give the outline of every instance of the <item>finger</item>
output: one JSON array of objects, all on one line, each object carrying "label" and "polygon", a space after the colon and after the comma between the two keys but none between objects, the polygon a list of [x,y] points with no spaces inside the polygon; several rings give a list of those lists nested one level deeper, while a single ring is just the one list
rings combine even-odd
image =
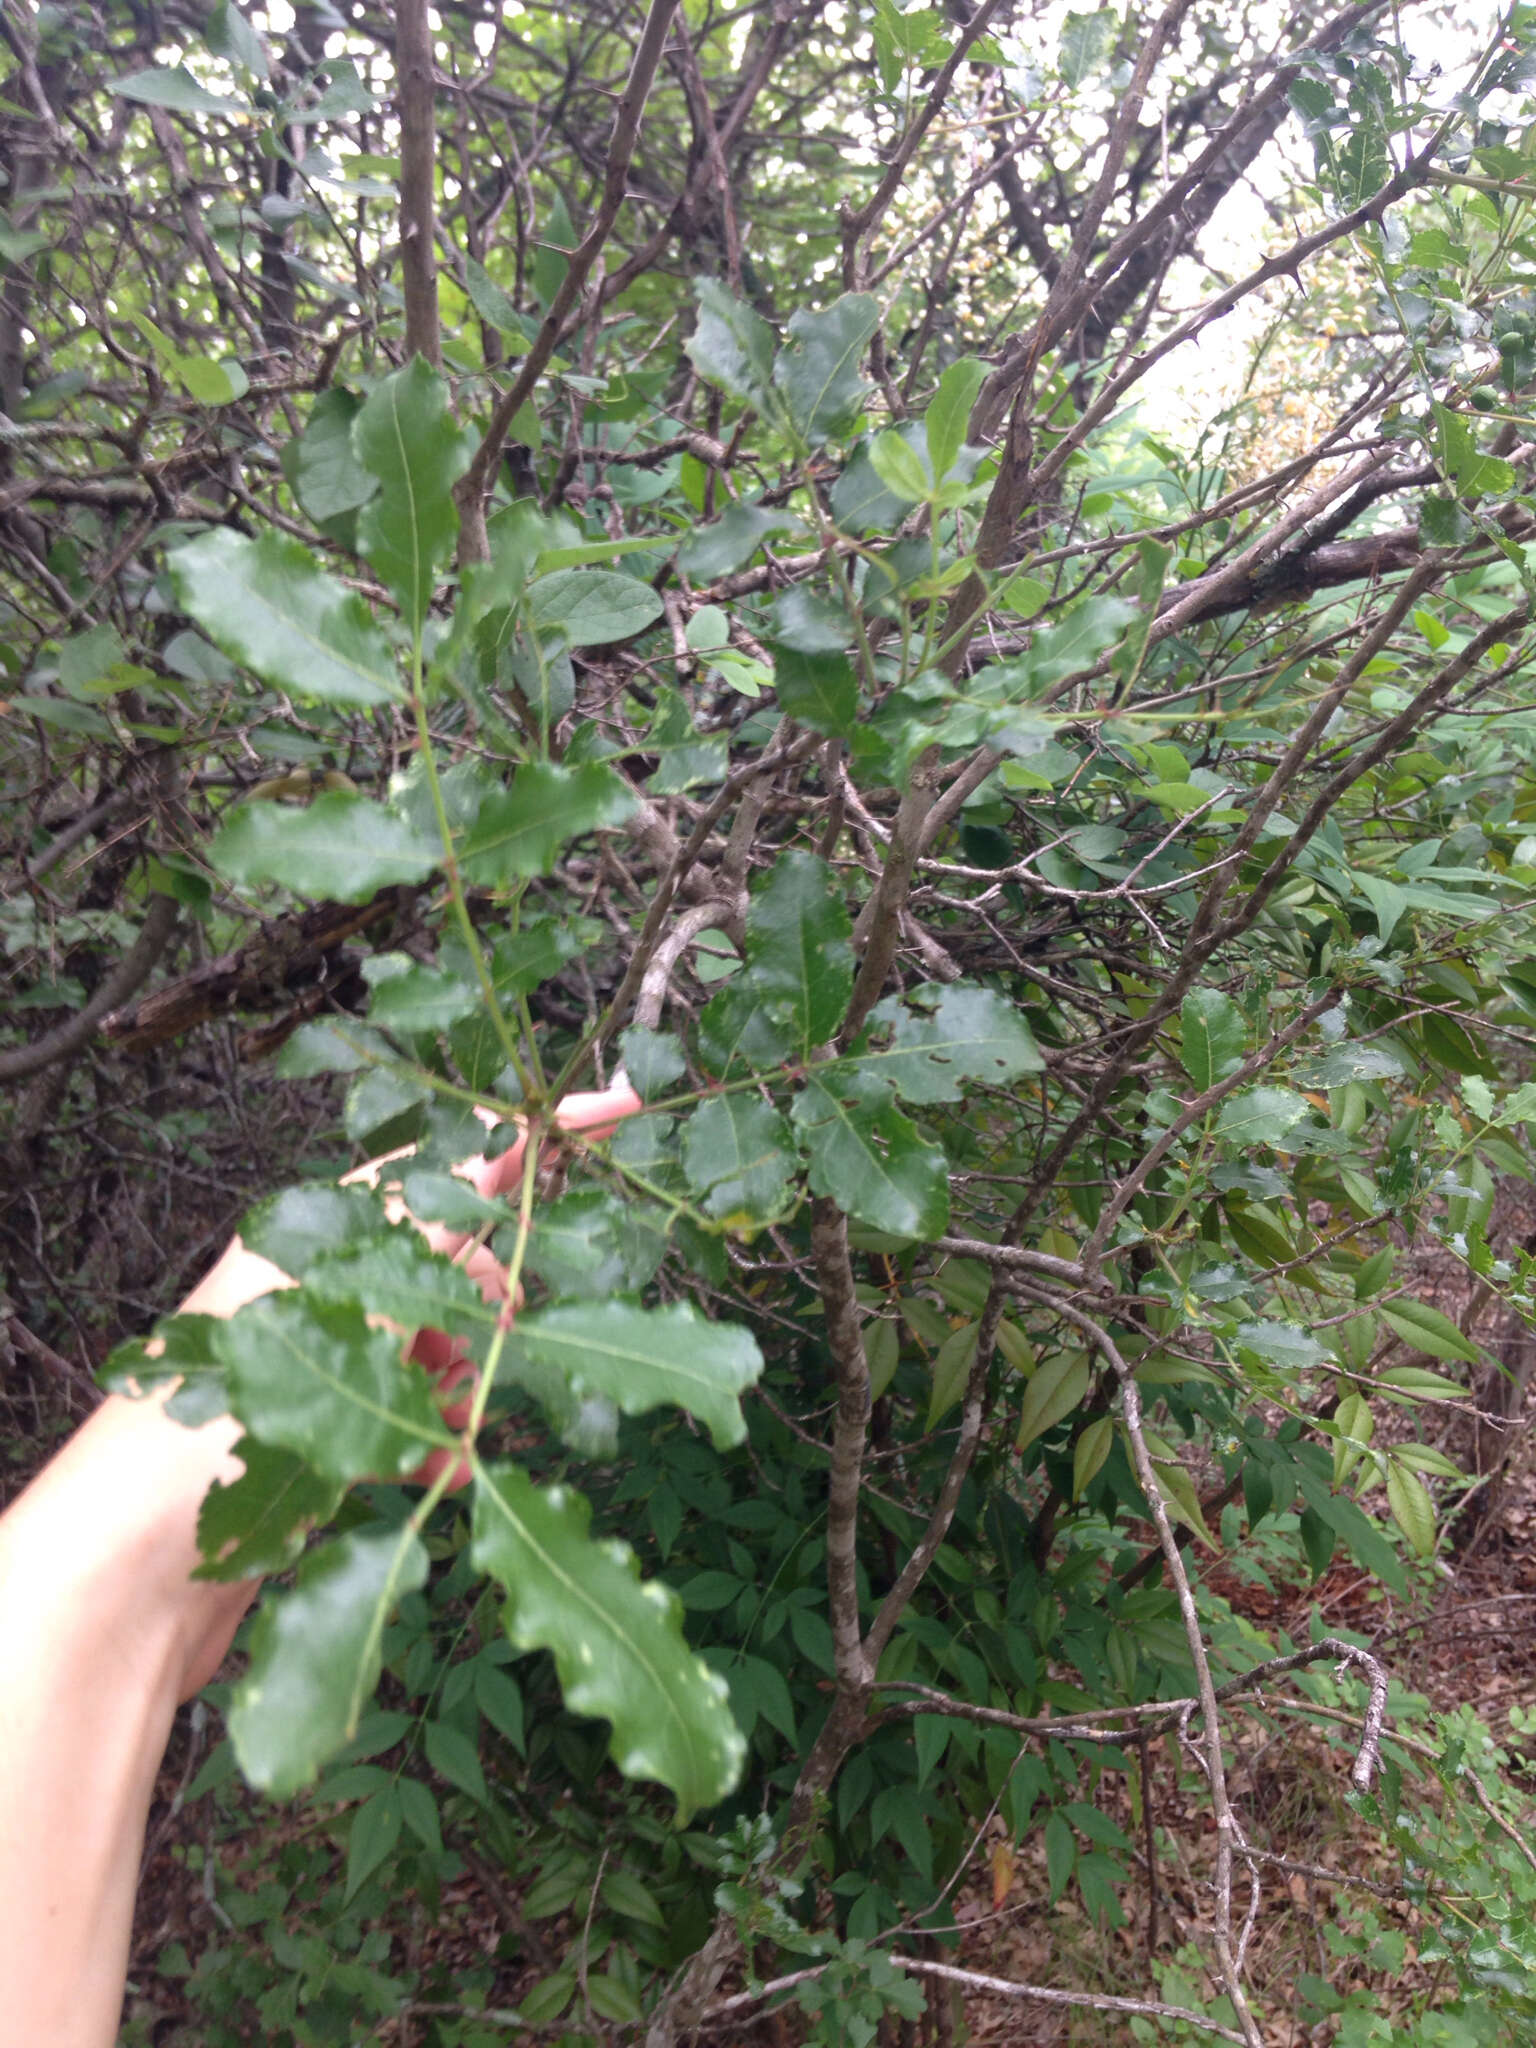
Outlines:
[{"label": "finger", "polygon": [[[640,1097],[627,1081],[618,1080],[606,1090],[574,1093],[562,1099],[556,1112],[556,1125],[563,1130],[581,1133],[598,1142],[610,1136],[622,1120],[643,1108]],[[526,1141],[521,1137],[510,1149],[492,1161],[475,1161],[471,1177],[480,1192],[485,1195],[512,1194],[520,1185]]]},{"label": "finger", "polygon": [[[453,1430],[463,1430],[471,1418],[474,1403],[473,1386],[477,1371],[461,1340],[455,1339],[438,1330],[425,1329],[418,1331],[409,1348],[407,1356],[424,1367],[434,1378],[444,1424]],[[451,1463],[453,1468],[449,1482],[450,1490],[464,1486],[471,1476],[469,1464],[458,1452],[445,1450],[432,1452],[409,1477],[414,1483],[431,1484]],[[461,1386],[467,1390],[455,1400],[441,1398]]]}]

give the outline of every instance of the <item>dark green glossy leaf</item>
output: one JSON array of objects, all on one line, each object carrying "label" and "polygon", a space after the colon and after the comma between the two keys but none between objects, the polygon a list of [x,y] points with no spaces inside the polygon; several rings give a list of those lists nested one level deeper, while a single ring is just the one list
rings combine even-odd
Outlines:
[{"label": "dark green glossy leaf", "polygon": [[234,883],[245,886],[274,880],[307,897],[360,904],[386,886],[423,881],[443,857],[441,846],[404,819],[368,798],[333,790],[302,808],[262,801],[242,803],[229,812],[207,850],[215,868]]},{"label": "dark green glossy leaf", "polygon": [[1060,622],[1035,636],[1028,659],[1031,688],[1035,693],[1096,662],[1137,617],[1137,607],[1126,599],[1098,594],[1080,601]]},{"label": "dark green glossy leaf", "polygon": [[995,992],[963,983],[925,985],[912,991],[904,1001],[888,998],[871,1013],[871,1033],[891,1032],[885,1046],[861,1055],[854,1064],[860,1074],[890,1084],[909,1102],[924,1105],[959,1100],[966,1081],[985,1081],[999,1086],[1021,1076],[1042,1071],[1044,1063],[1031,1031],[1012,1004]]},{"label": "dark green glossy leaf", "polygon": [[322,1765],[350,1739],[378,1680],[384,1624],[399,1598],[425,1584],[429,1558],[419,1539],[408,1528],[357,1531],[309,1554],[300,1566],[295,1590],[266,1601],[252,1631],[250,1668],[235,1690],[229,1716],[230,1736],[244,1774],[254,1786],[281,1798],[314,1781]]},{"label": "dark green glossy leaf", "polygon": [[1280,1146],[1299,1121],[1310,1113],[1310,1107],[1305,1098],[1288,1089],[1260,1086],[1239,1091],[1223,1103],[1217,1122],[1217,1132],[1220,1137],[1240,1147],[1259,1145]]},{"label": "dark green glossy leaf", "polygon": [[169,556],[168,565],[179,603],[225,654],[270,684],[297,697],[344,707],[403,701],[394,653],[360,597],[324,573],[304,548],[267,527],[255,541],[220,526],[182,545]]},{"label": "dark green glossy leaf", "polygon": [[572,769],[552,763],[531,763],[519,769],[510,788],[493,792],[485,799],[463,840],[459,858],[467,880],[498,887],[514,879],[548,872],[568,840],[590,831],[623,824],[633,812],[637,799],[613,768],[602,762],[588,762]]},{"label": "dark green glossy leaf", "polygon": [[378,480],[380,488],[363,509],[358,522],[358,547],[399,602],[406,624],[415,632],[424,620],[441,565],[453,545],[459,520],[451,489],[467,465],[470,449],[448,410],[447,382],[418,355],[409,365],[385,378],[365,400],[352,426],[352,445],[358,460]]},{"label": "dark green glossy leaf", "polygon": [[777,597],[769,614],[767,637],[778,648],[805,654],[839,653],[854,645],[858,626],[844,605],[796,586]]},{"label": "dark green glossy leaf", "polygon": [[884,1085],[853,1073],[833,1073],[825,1081],[813,1080],[795,1100],[791,1117],[809,1153],[811,1186],[817,1194],[828,1196],[848,1214],[876,1229],[910,1239],[927,1240],[944,1233],[949,1215],[948,1163],[942,1150],[921,1138],[914,1124],[897,1110]]},{"label": "dark green glossy leaf", "polygon": [[712,998],[701,1013],[697,1048],[703,1064],[717,1075],[726,1076],[740,1063],[759,1072],[778,1066],[789,1057],[792,1041],[792,1022],[787,1013],[779,1019],[769,1015],[737,976]]},{"label": "dark green glossy leaf", "polygon": [[276,1071],[282,1079],[303,1079],[322,1073],[358,1072],[375,1063],[388,1063],[395,1057],[387,1040],[370,1027],[349,1017],[314,1021],[299,1026],[284,1044],[276,1062]]},{"label": "dark green glossy leaf", "polygon": [[377,1065],[361,1073],[348,1090],[343,1112],[343,1127],[348,1137],[375,1151],[392,1149],[397,1144],[415,1141],[420,1118],[411,1117],[408,1126],[401,1126],[400,1120],[423,1108],[431,1098],[431,1088],[417,1075],[390,1065]]},{"label": "dark green glossy leaf", "polygon": [[665,1404],[682,1407],[704,1424],[720,1449],[742,1442],[746,1431],[739,1396],[760,1377],[764,1360],[753,1336],[740,1326],[712,1323],[686,1302],[647,1310],[623,1299],[565,1304],[520,1317],[511,1344],[538,1363],[561,1373],[576,1397],[596,1394],[612,1402],[622,1413],[636,1415]]},{"label": "dark green glossy leaf", "polygon": [[753,894],[746,919],[745,964],[734,985],[803,1056],[832,1037],[845,1015],[854,980],[850,919],[831,869],[818,856],[798,850],[783,854]]},{"label": "dark green glossy leaf", "polygon": [[402,1361],[400,1336],[368,1326],[361,1307],[318,1304],[295,1292],[282,1292],[250,1304],[223,1327],[216,1342],[227,1369],[233,1411],[253,1434],[296,1451],[319,1475],[338,1480],[404,1475],[418,1465],[431,1449],[451,1446],[455,1441],[442,1422],[425,1372]]},{"label": "dark green glossy leaf", "polygon": [[[892,491],[883,480],[872,457],[872,439],[864,439],[831,488],[830,503],[833,516],[841,530],[857,535],[893,533],[911,509],[910,500]],[[887,431],[898,434],[916,453],[923,431],[915,421]]]},{"label": "dark green glossy leaf", "polygon": [[857,679],[846,655],[839,653],[807,654],[785,647],[775,649],[775,690],[785,713],[814,731],[845,738],[853,732],[858,714],[859,700]]},{"label": "dark green glossy leaf", "polygon": [[516,1212],[506,1203],[484,1197],[466,1180],[448,1171],[407,1167],[402,1180],[402,1195],[413,1217],[420,1221],[441,1223],[452,1229],[475,1232],[490,1224],[510,1221]]},{"label": "dark green glossy leaf", "polygon": [[1321,1362],[1325,1355],[1321,1346],[1311,1333],[1291,1323],[1266,1320],[1242,1323],[1234,1334],[1239,1350],[1249,1352],[1264,1362],[1284,1369],[1305,1370]]},{"label": "dark green glossy leaf", "polygon": [[246,1436],[234,1448],[246,1469],[239,1478],[227,1484],[215,1481],[200,1507],[197,1527],[198,1543],[204,1559],[194,1578],[231,1582],[285,1571],[303,1550],[309,1532],[332,1517],[345,1491],[340,1483],[320,1477],[291,1451]]},{"label": "dark green glossy leaf", "polygon": [[783,1117],[766,1102],[739,1095],[726,1095],[707,1101],[689,1118],[683,1129],[683,1162],[689,1180],[708,1215],[744,1225],[774,1219],[785,1210],[788,1187],[797,1167],[791,1132]]},{"label": "dark green glossy leaf", "polygon": [[538,1488],[514,1465],[477,1470],[474,1511],[474,1559],[506,1588],[505,1626],[515,1648],[551,1650],[568,1709],[611,1722],[613,1760],[626,1775],[659,1781],[675,1793],[681,1818],[728,1795],[745,1759],[745,1745],[729,1714],[727,1684],[687,1646],[677,1597],[658,1581],[642,1585],[633,1552],[615,1540],[596,1542],[589,1535],[590,1506],[565,1484]]}]

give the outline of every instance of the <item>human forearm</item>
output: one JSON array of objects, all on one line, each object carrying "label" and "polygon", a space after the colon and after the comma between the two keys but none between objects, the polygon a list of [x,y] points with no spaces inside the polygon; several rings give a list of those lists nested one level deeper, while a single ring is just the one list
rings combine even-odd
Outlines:
[{"label": "human forearm", "polygon": [[197,1508],[210,1481],[239,1474],[230,1448],[239,1430],[227,1418],[190,1431],[166,1417],[160,1400],[109,1399],[0,1521],[0,1871],[0,1975],[10,2036],[35,2048],[109,2048],[116,2036],[145,1820],[176,1706],[215,1671],[255,1587],[194,1582]]}]

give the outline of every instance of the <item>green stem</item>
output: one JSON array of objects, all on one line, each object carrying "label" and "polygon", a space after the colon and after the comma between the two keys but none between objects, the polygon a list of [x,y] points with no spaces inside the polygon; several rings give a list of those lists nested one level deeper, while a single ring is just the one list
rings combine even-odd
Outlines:
[{"label": "green stem", "polygon": [[525,1098],[534,1097],[529,1074],[498,999],[468,908],[454,847],[453,837],[436,765],[422,689],[422,647],[419,627],[414,639],[412,661],[412,700],[421,759],[443,850],[443,865],[456,920],[479,982],[488,1014]]}]

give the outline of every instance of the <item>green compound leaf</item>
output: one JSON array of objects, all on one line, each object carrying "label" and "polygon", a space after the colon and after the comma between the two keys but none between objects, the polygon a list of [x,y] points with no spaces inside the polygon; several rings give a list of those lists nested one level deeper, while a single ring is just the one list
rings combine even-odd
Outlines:
[{"label": "green compound leaf", "polygon": [[430,1250],[415,1228],[404,1223],[391,1230],[387,1237],[325,1255],[311,1266],[304,1280],[305,1298],[329,1306],[357,1303],[368,1315],[385,1318],[400,1330],[436,1329],[453,1336],[490,1341],[499,1320],[498,1304],[484,1300],[476,1283],[453,1260]]},{"label": "green compound leaf", "polygon": [[519,1318],[511,1345],[540,1365],[560,1373],[575,1397],[601,1396],[627,1415],[638,1415],[666,1403],[684,1408],[708,1428],[717,1449],[741,1443],[747,1433],[739,1396],[761,1376],[764,1360],[755,1340],[743,1327],[712,1323],[686,1302],[649,1310],[620,1299],[564,1304]]},{"label": "green compound leaf", "polygon": [[400,1336],[368,1326],[360,1306],[320,1304],[288,1290],[251,1303],[223,1327],[216,1344],[228,1371],[233,1411],[252,1433],[295,1451],[322,1476],[341,1481],[403,1475],[418,1465],[430,1449],[452,1447],[456,1441],[442,1422],[425,1372],[402,1361]]},{"label": "green compound leaf", "polygon": [[227,1582],[285,1571],[303,1550],[307,1534],[333,1516],[344,1492],[341,1484],[320,1477],[290,1451],[244,1436],[234,1449],[246,1470],[230,1484],[215,1482],[202,1503],[197,1523],[198,1545],[205,1561],[192,1575],[197,1579]]},{"label": "green compound leaf", "polygon": [[558,627],[569,645],[577,648],[612,644],[630,638],[653,624],[663,614],[663,601],[647,582],[617,572],[590,568],[569,568],[538,578],[528,589],[528,606],[534,626],[543,632]]},{"label": "green compound leaf", "polygon": [[638,1292],[654,1275],[666,1250],[664,1213],[653,1206],[622,1201],[604,1190],[578,1189],[537,1208],[527,1250],[527,1266],[555,1295],[600,1298],[619,1292]]},{"label": "green compound leaf", "polygon": [[789,1126],[777,1110],[758,1100],[733,1095],[717,1097],[700,1106],[683,1129],[683,1164],[691,1186],[702,1197],[705,1214],[744,1225],[769,1221],[783,1214],[789,1184],[798,1167]]},{"label": "green compound leaf", "polygon": [[846,1072],[833,1072],[825,1082],[814,1079],[796,1099],[791,1114],[809,1153],[811,1187],[862,1223],[903,1238],[926,1240],[942,1235],[949,1217],[948,1163],[942,1149],[922,1139],[913,1123],[896,1108],[885,1087],[868,1078]]},{"label": "green compound leaf", "polygon": [[517,1466],[477,1467],[473,1527],[473,1562],[496,1577],[508,1594],[503,1616],[509,1639],[518,1650],[550,1649],[569,1710],[610,1720],[613,1761],[629,1777],[657,1780],[677,1798],[680,1821],[727,1796],[739,1778],[746,1746],[729,1713],[727,1683],[689,1648],[682,1631],[682,1606],[669,1588],[657,1581],[641,1584],[637,1560],[624,1543],[591,1539],[589,1503],[567,1485],[538,1488]]},{"label": "green compound leaf", "polygon": [[699,303],[699,321],[684,349],[703,378],[735,397],[760,405],[769,392],[776,343],[772,328],[750,307],[733,297],[723,284],[714,279],[696,279],[695,290]]},{"label": "green compound leaf", "polygon": [[351,1738],[379,1677],[383,1631],[390,1611],[403,1594],[420,1589],[428,1575],[428,1552],[408,1528],[354,1532],[309,1554],[300,1566],[295,1590],[265,1603],[252,1632],[250,1669],[234,1691],[228,1726],[238,1762],[251,1785],[284,1798],[315,1779],[324,1763]]},{"label": "green compound leaf", "polygon": [[1236,1003],[1222,991],[1196,988],[1185,997],[1181,1012],[1181,1060],[1191,1081],[1200,1093],[1232,1074],[1241,1065],[1246,1045],[1246,1023]]},{"label": "green compound leaf", "polygon": [[861,1076],[893,1086],[907,1102],[925,1105],[959,1100],[966,1081],[985,1081],[997,1085],[1043,1070],[1044,1063],[1031,1031],[1010,1002],[995,992],[964,983],[923,985],[911,991],[904,1002],[890,997],[871,1013],[872,1031],[891,1030],[885,1047],[861,1054],[851,1065]]},{"label": "green compound leaf", "polygon": [[469,446],[448,412],[448,384],[418,355],[409,365],[384,379],[365,400],[352,425],[352,448],[360,464],[378,480],[380,488],[362,509],[358,524],[358,546],[400,604],[402,615],[414,634],[427,614],[439,567],[452,546],[459,524],[451,489],[469,462]]},{"label": "green compound leaf", "polygon": [[854,985],[850,919],[831,871],[821,859],[805,851],[783,854],[753,896],[747,914],[744,952],[746,964],[735,985],[803,1057],[830,1038],[842,1021]]},{"label": "green compound leaf", "polygon": [[880,321],[878,301],[869,294],[845,294],[820,313],[798,311],[789,319],[787,344],[774,363],[773,380],[790,422],[806,446],[814,448],[851,432],[862,410],[867,390],[859,365]]},{"label": "green compound leaf", "polygon": [[179,603],[224,653],[268,683],[299,698],[341,706],[361,706],[404,701],[393,652],[361,598],[323,572],[305,548],[268,528],[254,541],[220,526],[184,544],[168,557],[168,566]]},{"label": "green compound leaf", "polygon": [[209,858],[221,874],[241,887],[273,880],[306,897],[349,903],[365,902],[384,886],[423,881],[442,858],[442,848],[405,819],[365,797],[339,791],[326,793],[303,809],[259,800],[236,806],[209,844]]},{"label": "green compound leaf", "polygon": [[604,762],[588,762],[574,768],[536,762],[519,768],[510,789],[492,791],[481,804],[460,848],[460,864],[467,879],[479,885],[502,886],[517,878],[547,873],[568,840],[586,832],[620,825],[633,813],[637,799],[616,772]]}]

